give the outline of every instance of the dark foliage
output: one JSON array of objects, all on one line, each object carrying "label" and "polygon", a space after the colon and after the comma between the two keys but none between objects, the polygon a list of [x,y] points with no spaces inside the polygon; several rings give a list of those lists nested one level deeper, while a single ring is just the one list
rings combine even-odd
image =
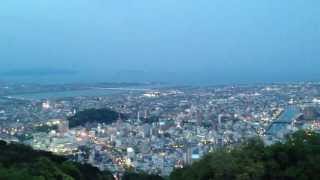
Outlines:
[{"label": "dark foliage", "polygon": [[285,143],[278,143],[270,146],[266,146],[259,140],[251,140],[239,147],[232,150],[220,150],[212,153],[206,156],[201,160],[195,163],[191,166],[183,169],[176,169],[170,176],[170,180],[202,180],[217,179],[232,180],[236,179],[255,180],[273,180],[277,179],[284,180],[307,179],[320,179],[320,135],[315,133],[307,132],[298,132],[289,137]]},{"label": "dark foliage", "polygon": [[18,180],[22,179],[31,180],[84,180],[90,180],[94,179],[99,180],[111,180],[114,178],[110,172],[101,172],[96,168],[89,165],[84,165],[68,161],[63,157],[54,155],[48,152],[40,151],[36,151],[29,147],[24,145],[12,143],[8,145],[5,141],[0,141],[0,180]]},{"label": "dark foliage", "polygon": [[128,172],[124,174],[122,178],[122,180],[164,180],[161,176],[155,175],[150,175],[142,173],[141,173]]},{"label": "dark foliage", "polygon": [[[110,124],[116,121],[119,117],[119,113],[109,109],[86,109],[88,110],[81,111],[77,113],[73,116],[69,118],[69,123],[70,127],[83,126],[87,124],[88,123],[101,123]],[[126,117],[122,114],[120,114],[121,118],[125,118]]]},{"label": "dark foliage", "polygon": [[37,126],[33,128],[33,131],[36,132],[41,132],[48,133],[52,130],[57,130],[58,128],[58,126],[57,125],[51,126],[47,125],[43,125],[41,126]]},{"label": "dark foliage", "polygon": [[147,123],[151,124],[154,123],[159,122],[159,117],[154,116],[150,116],[152,117],[149,117],[146,119],[143,118],[142,121],[143,123]]}]

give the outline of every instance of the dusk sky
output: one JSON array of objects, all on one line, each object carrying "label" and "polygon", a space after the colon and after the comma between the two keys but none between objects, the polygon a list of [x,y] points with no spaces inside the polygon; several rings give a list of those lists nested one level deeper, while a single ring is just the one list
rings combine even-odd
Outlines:
[{"label": "dusk sky", "polygon": [[[46,80],[54,82],[62,80],[77,81],[126,81],[130,82],[157,81],[174,83],[197,84],[245,83],[289,81],[320,80],[320,0],[314,0],[163,0],[9,0],[0,0],[0,73],[42,70],[72,71],[76,74],[66,73],[63,78],[47,77]],[[32,76],[33,81],[39,81],[42,77]],[[22,80],[26,77],[14,77]],[[3,76],[0,80],[10,78]]]}]

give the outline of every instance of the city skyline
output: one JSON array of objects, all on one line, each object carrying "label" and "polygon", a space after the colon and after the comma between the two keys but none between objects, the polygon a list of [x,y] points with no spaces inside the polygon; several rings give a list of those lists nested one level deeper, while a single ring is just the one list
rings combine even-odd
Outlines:
[{"label": "city skyline", "polygon": [[161,0],[157,1],[143,0],[124,0],[120,1],[100,0],[1,0],[0,5],[0,179],[11,180],[29,179],[64,180],[165,180],[250,179],[259,180],[282,179],[320,179],[320,70],[320,0],[301,1],[289,0]]}]

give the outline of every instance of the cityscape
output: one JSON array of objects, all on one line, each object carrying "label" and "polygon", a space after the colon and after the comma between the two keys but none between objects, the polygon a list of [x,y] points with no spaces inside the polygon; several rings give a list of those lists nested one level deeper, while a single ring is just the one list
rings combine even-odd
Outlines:
[{"label": "cityscape", "polygon": [[[18,142],[28,145],[37,150],[51,151],[55,154],[64,156],[73,161],[81,163],[88,163],[102,170],[110,170],[115,177],[122,174],[130,169],[137,172],[167,176],[175,169],[187,166],[200,159],[207,154],[221,148],[232,148],[236,147],[250,138],[259,137],[268,145],[284,141],[287,136],[299,130],[311,130],[316,132],[320,130],[320,83],[314,82],[301,82],[299,83],[283,83],[246,85],[196,86],[172,86],[156,84],[132,84],[56,85],[44,86],[34,84],[20,85],[1,84],[0,119],[0,139],[9,142]],[[85,123],[75,125],[70,118],[89,110],[108,110],[118,114],[110,121],[98,121],[94,117]]]},{"label": "cityscape", "polygon": [[0,0],[0,180],[320,180],[320,1],[266,0],[121,0]]}]

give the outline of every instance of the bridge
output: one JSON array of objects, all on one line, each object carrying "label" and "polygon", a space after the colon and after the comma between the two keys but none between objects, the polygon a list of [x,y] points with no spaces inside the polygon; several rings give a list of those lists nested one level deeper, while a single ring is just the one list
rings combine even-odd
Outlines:
[{"label": "bridge", "polygon": [[288,106],[276,121],[272,122],[268,128],[267,127],[266,135],[275,135],[279,133],[279,132],[283,132],[289,129],[288,128],[288,127],[292,127],[296,119],[302,115],[302,114],[298,108],[294,106]]}]

